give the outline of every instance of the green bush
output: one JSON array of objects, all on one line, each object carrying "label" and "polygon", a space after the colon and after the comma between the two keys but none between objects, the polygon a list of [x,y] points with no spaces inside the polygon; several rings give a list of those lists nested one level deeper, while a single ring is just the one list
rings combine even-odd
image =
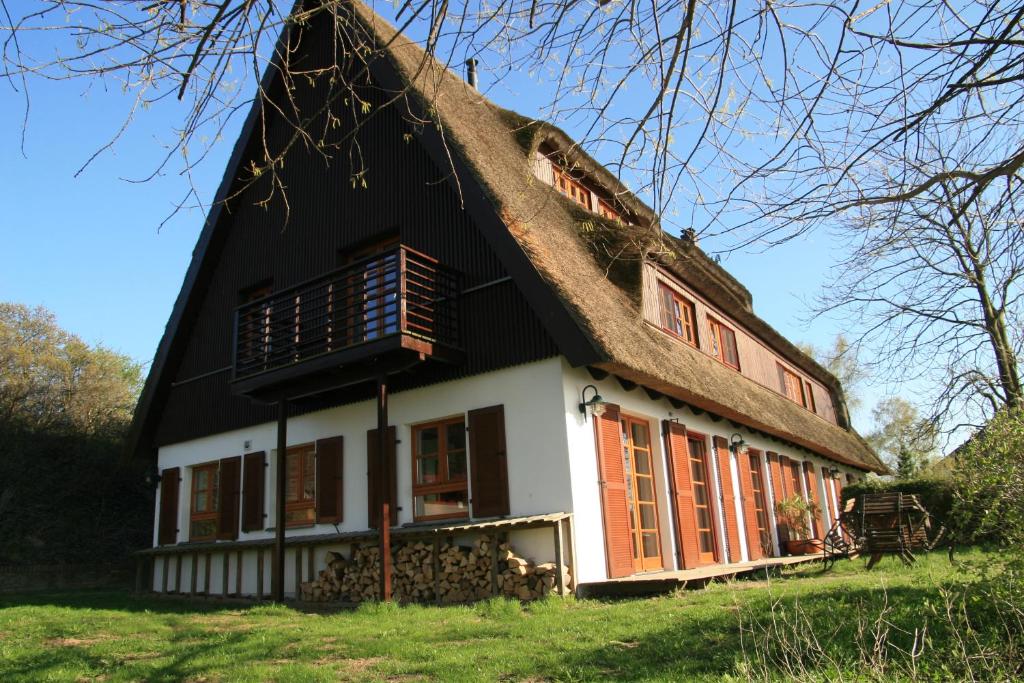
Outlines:
[{"label": "green bush", "polygon": [[947,524],[951,522],[954,499],[954,485],[950,480],[929,478],[923,478],[885,480],[879,479],[868,479],[844,486],[842,493],[844,501],[863,494],[895,492],[918,495],[922,503],[930,514]]},{"label": "green bush", "polygon": [[957,523],[961,538],[968,541],[993,540],[1019,556],[1024,543],[1024,410],[1004,410],[999,413],[977,434],[968,441],[956,454],[953,476],[955,496],[953,517]]}]

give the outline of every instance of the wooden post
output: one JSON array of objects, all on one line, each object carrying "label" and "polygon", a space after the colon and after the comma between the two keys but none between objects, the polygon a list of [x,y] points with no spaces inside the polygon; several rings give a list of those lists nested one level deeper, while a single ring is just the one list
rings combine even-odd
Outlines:
[{"label": "wooden post", "polygon": [[307,549],[307,566],[306,571],[307,581],[313,582],[315,576],[314,564],[315,560],[315,546],[311,545]]},{"label": "wooden post", "polygon": [[163,558],[162,585],[161,594],[167,594],[168,590],[169,574],[170,560],[170,556],[165,554]]},{"label": "wooden post", "polygon": [[197,591],[198,571],[198,553],[193,551],[192,556],[191,570],[190,577],[190,597],[194,597]]},{"label": "wooden post", "polygon": [[204,560],[204,592],[207,597],[212,596],[210,583],[211,579],[211,575],[212,553],[206,552]]},{"label": "wooden post", "polygon": [[262,547],[257,548],[257,575],[256,598],[260,602],[263,598],[264,592],[264,551]]},{"label": "wooden post", "polygon": [[565,520],[565,541],[569,551],[569,568],[573,585],[574,593],[577,583],[575,579],[576,571],[576,556],[574,542],[572,517],[570,514]]},{"label": "wooden post", "polygon": [[236,554],[236,566],[235,589],[235,596],[240,598],[242,595],[242,584],[243,562],[243,552],[240,548]]},{"label": "wooden post", "polygon": [[222,558],[222,584],[221,595],[224,599],[228,596],[229,586],[229,551],[224,551]]},{"label": "wooden post", "polygon": [[276,602],[284,602],[285,534],[286,462],[287,440],[287,400],[281,399],[278,403],[276,489],[275,507],[276,511],[275,528],[275,540],[272,570],[272,599]]},{"label": "wooden post", "polygon": [[553,526],[553,530],[555,549],[555,558],[556,578],[559,595],[564,597],[565,593],[563,550],[562,525],[562,520],[558,519]]},{"label": "wooden post", "polygon": [[391,517],[389,501],[391,488],[390,484],[392,476],[390,459],[388,455],[388,410],[386,377],[382,375],[377,378],[377,421],[378,455],[380,459],[378,485],[381,510],[379,529],[379,547],[380,585],[379,596],[382,601],[391,601],[392,568],[390,551],[391,547],[390,538]]},{"label": "wooden post", "polygon": [[294,552],[294,575],[295,573],[294,581],[295,599],[299,600],[301,593],[302,571],[302,548],[296,545]]},{"label": "wooden post", "polygon": [[176,557],[175,587],[175,593],[180,595],[181,591],[181,579],[182,565],[183,561],[181,553],[178,553]]},{"label": "wooden post", "polygon": [[433,581],[435,601],[439,606],[441,603],[440,588],[440,560],[439,556],[440,550],[440,542],[439,537],[435,532],[433,539],[432,563],[433,569]]}]

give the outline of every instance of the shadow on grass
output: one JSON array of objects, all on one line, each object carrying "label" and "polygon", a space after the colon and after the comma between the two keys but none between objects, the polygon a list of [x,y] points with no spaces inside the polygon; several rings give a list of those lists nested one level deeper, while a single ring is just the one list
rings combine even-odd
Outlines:
[{"label": "shadow on grass", "polygon": [[197,599],[191,600],[184,596],[157,597],[136,595],[129,590],[91,589],[65,592],[35,592],[20,594],[0,594],[0,610],[17,607],[30,606],[44,606],[80,609],[113,610],[128,612],[170,613],[174,614],[197,613],[204,613],[244,609],[253,606],[249,603],[220,603],[205,599]]},{"label": "shadow on grass", "polygon": [[[861,612],[871,621],[887,606],[892,643],[909,650],[916,632],[926,623],[932,623],[936,646],[941,647],[944,634],[932,622],[928,605],[935,603],[939,588],[896,587],[883,591],[879,589],[857,589],[783,597],[767,591],[753,598],[745,589],[743,604],[721,608],[713,615],[694,617],[688,615],[684,606],[669,627],[644,630],[640,620],[634,633],[619,631],[603,645],[565,649],[536,669],[514,673],[552,679],[663,680],[687,680],[698,678],[742,677],[745,648],[752,657],[756,632],[771,638],[780,607],[791,612],[797,603],[811,631],[822,642],[831,659],[849,667],[854,676],[865,647],[872,648],[870,634],[859,632],[855,612]],[[820,671],[825,680],[836,672]],[[741,639],[741,623],[747,631]],[[643,601],[638,601],[637,609],[643,609]]]}]

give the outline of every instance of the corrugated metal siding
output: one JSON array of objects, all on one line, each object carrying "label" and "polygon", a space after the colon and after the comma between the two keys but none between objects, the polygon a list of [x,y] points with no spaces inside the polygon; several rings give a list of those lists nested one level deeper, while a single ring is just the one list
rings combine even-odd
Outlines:
[{"label": "corrugated metal siding", "polygon": [[[230,222],[224,243],[210,247],[220,250],[219,263],[205,289],[201,310],[191,327],[191,334],[177,368],[167,368],[176,383],[231,365],[233,310],[239,303],[239,291],[270,278],[277,290],[336,268],[340,253],[364,241],[389,232],[399,232],[402,242],[460,271],[464,289],[506,277],[502,265],[463,210],[453,188],[415,140],[402,138],[410,128],[393,108],[379,110],[359,135],[365,160],[367,188],[353,188],[344,152],[330,163],[298,146],[291,152],[281,173],[287,188],[291,214],[286,225],[283,201],[274,201],[265,209],[255,204],[268,193],[265,181],[247,190],[221,218]],[[392,391],[453,379],[556,355],[558,350],[514,284],[509,281],[468,294],[461,303],[460,324],[466,362],[457,367],[428,364],[394,380]],[[230,372],[223,372],[170,389],[154,442],[163,445],[272,420],[274,411],[229,393]],[[369,397],[371,386],[337,393],[296,407],[297,413]],[[282,146],[289,131],[279,121],[271,124],[269,138]],[[369,91],[365,96],[378,106],[381,97]],[[463,192],[479,190],[463,181]],[[310,102],[317,93],[299,93]]]},{"label": "corrugated metal siding", "polygon": [[642,307],[644,319],[657,327],[661,327],[658,293],[658,282],[662,281],[694,302],[697,320],[699,348],[710,356],[711,350],[711,337],[708,316],[712,316],[735,330],[741,373],[771,390],[781,393],[777,366],[778,362],[811,383],[818,415],[832,423],[837,424],[832,394],[825,387],[802,372],[762,343],[742,326],[714,307],[707,301],[689,289],[673,280],[660,280],[653,265],[645,264],[643,270],[643,302]]}]

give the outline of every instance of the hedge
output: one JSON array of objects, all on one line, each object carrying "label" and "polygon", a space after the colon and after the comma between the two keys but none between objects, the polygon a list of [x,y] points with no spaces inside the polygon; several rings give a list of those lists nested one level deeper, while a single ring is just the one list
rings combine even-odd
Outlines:
[{"label": "hedge", "polygon": [[950,522],[954,496],[953,484],[950,480],[927,478],[899,479],[880,479],[872,478],[844,486],[842,492],[844,501],[863,494],[874,493],[900,492],[908,494],[917,494],[928,512],[942,522],[946,523]]}]

